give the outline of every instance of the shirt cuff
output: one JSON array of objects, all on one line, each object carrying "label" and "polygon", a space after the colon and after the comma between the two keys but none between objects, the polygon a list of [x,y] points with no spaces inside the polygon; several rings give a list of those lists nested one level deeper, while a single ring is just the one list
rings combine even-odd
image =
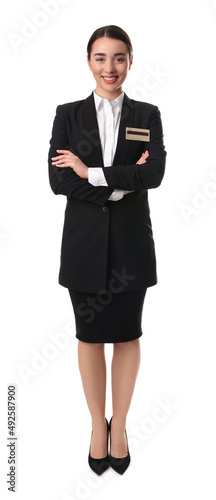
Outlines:
[{"label": "shirt cuff", "polygon": [[101,186],[108,186],[108,185],[103,172],[103,169],[99,167],[100,168],[93,168],[89,167],[88,170],[88,182],[94,186],[96,187]]},{"label": "shirt cuff", "polygon": [[117,201],[123,198],[124,194],[124,191],[122,190],[115,189],[108,199],[110,201]]},{"label": "shirt cuff", "polygon": [[[89,167],[88,170],[88,182],[94,186],[96,187],[101,186],[108,186],[106,179],[103,172],[103,169],[99,167],[100,168],[94,167],[96,168]],[[110,201],[117,201],[123,198],[124,194],[124,190],[121,190],[115,189],[108,199]]]}]

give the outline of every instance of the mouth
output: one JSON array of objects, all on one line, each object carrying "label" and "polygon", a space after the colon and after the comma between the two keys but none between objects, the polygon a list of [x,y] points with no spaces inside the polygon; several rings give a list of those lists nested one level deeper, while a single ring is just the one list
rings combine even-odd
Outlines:
[{"label": "mouth", "polygon": [[112,84],[115,83],[118,77],[119,76],[112,77],[108,77],[102,76],[104,82],[108,84]]}]

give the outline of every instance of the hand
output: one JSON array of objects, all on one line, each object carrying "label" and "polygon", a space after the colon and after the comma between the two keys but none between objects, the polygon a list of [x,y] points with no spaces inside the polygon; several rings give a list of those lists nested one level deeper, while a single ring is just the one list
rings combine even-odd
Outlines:
[{"label": "hand", "polygon": [[88,167],[75,155],[70,151],[68,150],[57,150],[56,149],[57,153],[62,153],[56,157],[52,157],[52,165],[63,168],[68,167],[72,168],[76,174],[80,177],[84,179],[88,179]]},{"label": "hand", "polygon": [[[147,150],[146,152],[142,154],[142,155],[136,164],[139,164],[140,165],[146,162],[147,157],[149,156],[149,152]],[[134,192],[134,190],[132,191],[124,191],[124,195]]]},{"label": "hand", "polygon": [[136,164],[139,164],[140,165],[146,162],[147,157],[149,156],[149,152],[148,151],[144,151],[146,152],[142,154],[142,155]]}]

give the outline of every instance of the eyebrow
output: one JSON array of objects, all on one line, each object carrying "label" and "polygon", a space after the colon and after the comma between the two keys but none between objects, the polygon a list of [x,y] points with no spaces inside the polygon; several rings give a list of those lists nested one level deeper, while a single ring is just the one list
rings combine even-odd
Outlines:
[{"label": "eyebrow", "polygon": [[[104,53],[95,53],[94,56],[106,56],[106,54]],[[113,55],[115,56],[119,56],[120,55],[125,56],[125,53],[117,53]]]}]

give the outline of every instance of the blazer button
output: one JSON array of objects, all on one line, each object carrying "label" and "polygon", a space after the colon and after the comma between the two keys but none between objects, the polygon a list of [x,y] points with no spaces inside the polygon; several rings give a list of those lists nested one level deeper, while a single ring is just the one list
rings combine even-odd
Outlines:
[{"label": "blazer button", "polygon": [[107,206],[103,206],[102,208],[103,212],[109,212],[109,208]]}]

